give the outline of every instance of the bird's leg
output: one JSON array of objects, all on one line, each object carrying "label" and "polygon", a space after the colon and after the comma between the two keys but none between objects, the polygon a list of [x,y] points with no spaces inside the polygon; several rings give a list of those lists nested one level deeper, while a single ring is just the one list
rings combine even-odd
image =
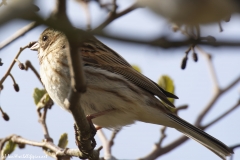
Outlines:
[{"label": "bird's leg", "polygon": [[95,129],[98,130],[102,128],[103,127],[95,125]]},{"label": "bird's leg", "polygon": [[91,128],[92,128],[95,133],[96,133],[96,131],[102,128],[101,126],[97,126],[95,127],[92,122],[92,119],[99,117],[106,114],[107,113],[112,112],[110,111],[116,110],[112,108],[112,109],[105,110],[100,112],[94,113],[86,116],[86,120],[87,119],[89,123]]},{"label": "bird's leg", "polygon": [[95,118],[99,117],[106,114],[107,113],[111,112],[112,111],[116,109],[113,108],[111,109],[106,110],[91,114],[86,116],[87,120],[90,121]]}]

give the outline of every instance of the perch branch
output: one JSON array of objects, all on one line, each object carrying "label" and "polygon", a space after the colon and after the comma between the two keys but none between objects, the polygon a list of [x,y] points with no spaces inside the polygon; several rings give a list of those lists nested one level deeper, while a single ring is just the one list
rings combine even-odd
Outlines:
[{"label": "perch branch", "polygon": [[[55,145],[51,142],[46,141],[42,142],[38,142],[26,139],[21,137],[22,136],[15,135],[11,135],[5,138],[1,139],[0,144],[0,149],[2,149],[4,145],[7,141],[11,140],[15,143],[20,144],[24,144],[39,147],[46,148],[54,152],[56,157],[59,156],[70,156],[81,157],[84,155],[77,149],[63,149]],[[99,152],[98,150],[94,150],[94,152]]]}]

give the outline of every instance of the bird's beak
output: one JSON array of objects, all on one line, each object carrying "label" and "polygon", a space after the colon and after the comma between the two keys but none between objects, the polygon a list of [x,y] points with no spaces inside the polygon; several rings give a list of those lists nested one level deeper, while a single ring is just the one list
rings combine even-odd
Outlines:
[{"label": "bird's beak", "polygon": [[39,43],[37,41],[30,49],[34,51],[38,51],[38,50],[40,47]]}]

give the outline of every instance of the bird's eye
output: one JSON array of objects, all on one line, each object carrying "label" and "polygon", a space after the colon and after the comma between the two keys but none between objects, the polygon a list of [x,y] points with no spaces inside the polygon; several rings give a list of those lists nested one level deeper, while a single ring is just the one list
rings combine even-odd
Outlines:
[{"label": "bird's eye", "polygon": [[42,40],[45,41],[48,39],[48,36],[43,36]]}]

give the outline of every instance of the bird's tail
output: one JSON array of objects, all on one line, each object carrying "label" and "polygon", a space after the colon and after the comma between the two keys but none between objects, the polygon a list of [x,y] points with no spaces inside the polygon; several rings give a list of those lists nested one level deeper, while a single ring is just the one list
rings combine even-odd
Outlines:
[{"label": "bird's tail", "polygon": [[198,128],[194,126],[182,119],[177,116],[170,113],[166,115],[172,120],[178,124],[178,126],[174,125],[174,127],[188,137],[193,139],[195,140],[212,151],[213,152],[220,157],[225,160],[226,158],[226,156],[230,156],[233,152],[230,148],[223,143],[205,132]]}]

